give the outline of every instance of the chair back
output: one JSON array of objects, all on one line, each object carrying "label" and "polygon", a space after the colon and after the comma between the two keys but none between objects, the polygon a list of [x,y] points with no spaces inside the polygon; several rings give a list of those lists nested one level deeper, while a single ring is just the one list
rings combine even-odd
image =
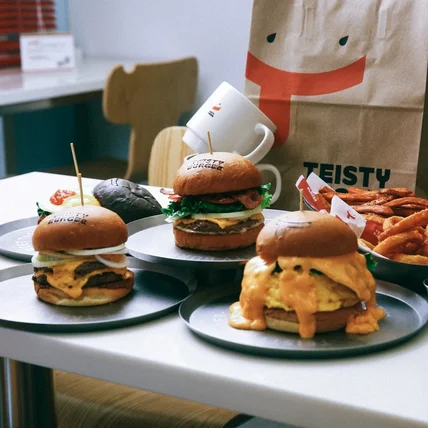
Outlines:
[{"label": "chair back", "polygon": [[105,118],[109,121],[116,124],[128,124],[132,127],[129,145],[128,164],[125,178],[134,181],[147,180],[149,159],[153,141],[158,133],[166,127],[179,124],[180,115],[191,110],[195,101],[197,85],[198,67],[196,58],[190,57],[174,61],[136,64],[131,72],[127,73],[121,65],[114,67],[107,79],[103,99],[103,110]]},{"label": "chair back", "polygon": [[172,188],[176,173],[182,164],[185,157],[195,152],[181,140],[187,128],[182,126],[173,126],[164,129],[155,137],[151,151],[148,172],[148,185]]}]

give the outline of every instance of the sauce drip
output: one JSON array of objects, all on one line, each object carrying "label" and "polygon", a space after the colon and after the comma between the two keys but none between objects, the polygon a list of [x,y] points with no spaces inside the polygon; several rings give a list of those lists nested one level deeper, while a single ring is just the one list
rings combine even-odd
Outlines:
[{"label": "sauce drip", "polygon": [[314,336],[316,329],[316,323],[315,314],[318,310],[318,303],[316,283],[318,277],[311,272],[313,269],[355,292],[359,300],[365,302],[366,309],[354,314],[349,318],[346,329],[347,333],[367,334],[379,330],[378,321],[385,316],[385,312],[380,308],[376,306],[375,289],[376,285],[373,277],[366,267],[366,262],[363,254],[353,253],[348,255],[324,258],[306,257],[278,257],[277,262],[268,262],[258,256],[248,261],[245,268],[239,302],[234,303],[230,308],[229,325],[237,329],[263,330],[267,328],[264,316],[265,303],[272,279],[272,274],[278,265],[282,271],[278,275],[279,281],[280,297],[283,303],[294,310],[299,321],[299,333],[302,338],[310,338]]}]

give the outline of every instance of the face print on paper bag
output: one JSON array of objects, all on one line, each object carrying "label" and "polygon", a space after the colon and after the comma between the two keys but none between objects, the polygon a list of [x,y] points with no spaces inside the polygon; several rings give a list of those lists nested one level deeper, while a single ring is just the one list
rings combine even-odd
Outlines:
[{"label": "face print on paper bag", "polygon": [[[311,1],[291,7],[289,2],[275,2],[272,8],[263,7],[264,23],[252,28],[250,46],[255,45],[255,51],[247,53],[246,78],[260,88],[259,107],[277,126],[275,137],[275,147],[283,145],[289,137],[291,102],[293,96],[318,96],[342,91],[362,83],[365,74],[367,45],[366,40],[360,41],[365,35],[362,29],[355,32],[357,50],[352,46],[353,24],[349,23],[349,30],[343,29],[335,30],[335,19],[343,26],[344,16],[334,16],[334,13],[343,13],[347,11],[330,10],[321,14],[317,12],[317,7],[325,9],[330,7],[328,2],[315,3],[308,7]],[[362,14],[370,14],[371,10],[365,10]]]}]

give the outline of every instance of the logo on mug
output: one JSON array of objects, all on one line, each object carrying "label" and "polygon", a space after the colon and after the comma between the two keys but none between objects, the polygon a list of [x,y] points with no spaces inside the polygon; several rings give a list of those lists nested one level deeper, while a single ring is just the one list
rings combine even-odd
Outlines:
[{"label": "logo on mug", "polygon": [[212,109],[207,113],[212,117],[214,117],[215,111],[220,111],[221,107],[221,103],[217,103],[219,104],[213,106]]}]

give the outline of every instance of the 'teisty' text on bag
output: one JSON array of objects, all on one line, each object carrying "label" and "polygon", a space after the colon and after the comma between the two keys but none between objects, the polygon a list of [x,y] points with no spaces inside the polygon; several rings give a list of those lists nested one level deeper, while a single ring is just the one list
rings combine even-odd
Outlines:
[{"label": "'teisty' text on bag", "polygon": [[[332,164],[311,162],[304,162],[303,165],[307,170],[306,177],[312,172],[314,172],[323,180],[329,184],[343,184],[347,186],[352,186],[360,182],[363,187],[369,187],[370,182],[372,188],[385,188],[386,183],[389,181],[391,173],[391,169],[386,169],[360,166]],[[375,185],[373,181],[374,179],[379,183]]]}]

